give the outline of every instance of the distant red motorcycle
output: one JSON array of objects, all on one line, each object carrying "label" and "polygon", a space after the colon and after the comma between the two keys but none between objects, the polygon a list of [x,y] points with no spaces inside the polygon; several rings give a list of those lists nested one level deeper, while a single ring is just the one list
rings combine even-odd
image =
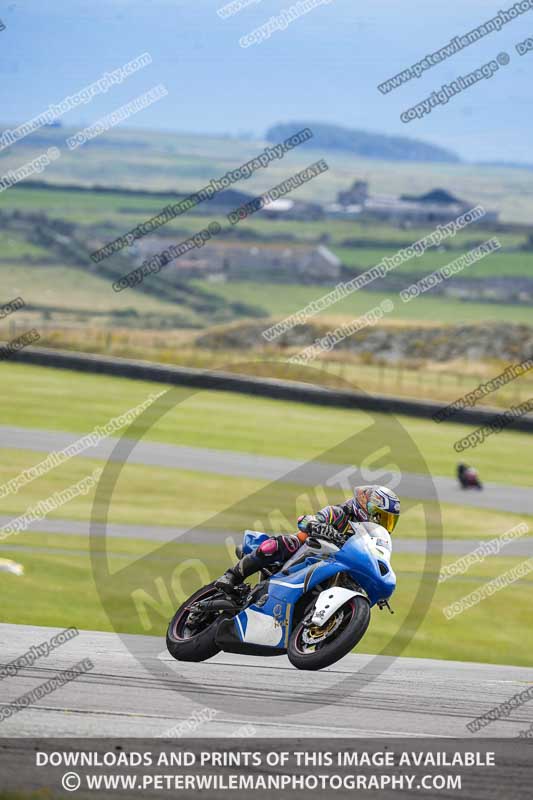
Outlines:
[{"label": "distant red motorcycle", "polygon": [[462,489],[470,489],[474,488],[480,490],[484,489],[479,477],[477,470],[473,467],[468,466],[464,464],[459,464],[457,470],[457,478]]}]

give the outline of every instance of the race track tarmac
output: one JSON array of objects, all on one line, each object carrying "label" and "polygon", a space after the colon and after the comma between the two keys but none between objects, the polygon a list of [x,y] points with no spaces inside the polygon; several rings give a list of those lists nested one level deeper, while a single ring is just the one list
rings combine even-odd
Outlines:
[{"label": "race track tarmac", "polygon": [[[285,656],[272,658],[244,657],[222,653],[202,664],[177,663],[168,655],[163,638],[83,631],[79,635],[11,676],[0,679],[0,705],[5,705],[83,659],[90,658],[95,668],[1,722],[2,737],[51,736],[61,737],[94,736],[173,737],[172,729],[193,718],[192,714],[206,708],[207,721],[186,735],[206,737],[258,736],[269,737],[363,737],[471,737],[467,723],[530,687],[533,695],[533,669],[408,658],[386,658],[352,654],[325,671],[303,673],[292,667]],[[0,624],[0,653],[4,665],[21,656],[32,647],[48,640],[60,629]],[[533,723],[533,702],[525,702],[505,717],[492,722],[475,735],[486,737],[515,737]]]},{"label": "race track tarmac", "polygon": [[[225,544],[227,537],[231,537],[235,544],[241,540],[242,531],[203,530],[196,528],[190,530],[163,526],[149,526],[111,523],[106,526],[97,523],[91,528],[90,522],[56,518],[31,521],[27,527],[28,532],[58,534],[66,537],[75,536],[89,537],[91,529],[94,536],[101,537],[135,539],[159,542],[193,542],[209,544]],[[442,547],[443,555],[467,555],[480,546],[484,540],[464,539],[408,539],[394,535],[392,550],[396,553],[439,553]],[[485,552],[485,557],[496,555],[511,557],[533,557],[533,536],[524,536],[508,543],[498,552]],[[1,550],[34,549],[31,545],[23,545],[23,539],[11,538],[0,544]],[[10,516],[0,515],[0,528],[13,520]]]},{"label": "race track tarmac", "polygon": [[[347,465],[321,463],[316,461],[300,462],[285,458],[261,456],[239,452],[199,448],[142,441],[137,443],[127,459],[129,463],[180,469],[270,481],[279,481],[308,486],[327,485],[331,478],[346,469]],[[436,492],[440,502],[533,515],[533,493],[529,488],[486,482],[484,491],[462,491],[453,478],[435,476],[431,481],[427,476],[403,472],[398,490],[402,497],[426,500],[433,498]],[[2,447],[48,453],[68,446],[81,437],[70,433],[4,426],[0,426],[0,442]],[[118,440],[111,437],[81,452],[79,457],[96,458],[106,460],[115,457],[111,454]],[[354,472],[351,478],[353,484],[366,482]]]}]

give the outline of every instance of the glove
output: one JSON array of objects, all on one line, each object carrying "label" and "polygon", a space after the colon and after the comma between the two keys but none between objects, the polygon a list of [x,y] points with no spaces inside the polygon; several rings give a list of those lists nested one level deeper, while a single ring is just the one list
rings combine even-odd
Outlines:
[{"label": "glove", "polygon": [[311,536],[322,538],[332,542],[335,544],[344,544],[345,538],[339,531],[329,524],[316,522],[309,523],[308,529]]},{"label": "glove", "polygon": [[310,515],[301,515],[297,521],[297,525],[300,531],[306,533],[310,533],[310,527],[313,523],[314,518]]}]

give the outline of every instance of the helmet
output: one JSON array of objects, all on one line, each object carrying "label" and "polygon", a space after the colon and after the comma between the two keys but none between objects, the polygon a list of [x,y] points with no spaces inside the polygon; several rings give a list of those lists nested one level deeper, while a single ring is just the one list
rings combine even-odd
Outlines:
[{"label": "helmet", "polygon": [[400,501],[397,495],[392,491],[386,487],[375,485],[359,486],[354,489],[354,495],[353,506],[355,516],[361,521],[371,521],[383,526],[391,535],[396,525],[400,514]]}]

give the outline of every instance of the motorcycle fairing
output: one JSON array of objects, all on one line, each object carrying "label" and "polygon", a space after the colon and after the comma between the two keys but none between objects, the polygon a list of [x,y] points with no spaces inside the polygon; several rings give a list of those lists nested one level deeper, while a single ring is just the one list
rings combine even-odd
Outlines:
[{"label": "motorcycle fairing", "polygon": [[[371,552],[365,536],[353,525],[354,533],[341,548],[324,558],[320,558],[312,548],[305,545],[269,581],[262,596],[252,604],[234,617],[221,621],[216,636],[217,644],[226,652],[246,653],[258,655],[278,655],[285,653],[293,623],[294,608],[297,601],[318,584],[342,572],[348,573],[367,595],[371,606],[390,597],[396,587],[396,577],[389,563]],[[252,552],[267,535],[246,530],[245,541]]]},{"label": "motorcycle fairing", "polygon": [[247,646],[258,646],[271,649],[275,655],[285,652],[292,627],[294,606],[299,598],[317,583],[330,577],[340,571],[345,571],[342,566],[328,561],[319,561],[315,558],[308,558],[288,575],[276,574],[268,583],[266,597],[246,608],[233,618],[222,623],[217,634],[217,642],[226,652],[230,646],[232,652],[251,652]]},{"label": "motorcycle fairing", "polygon": [[396,576],[389,563],[384,559],[376,559],[371,553],[364,536],[354,535],[348,539],[337,555],[337,561],[344,566],[346,571],[359,583],[366,592],[369,598],[371,606],[381,600],[389,599],[396,587]]},{"label": "motorcycle fairing", "polygon": [[343,587],[333,586],[322,591],[319,595],[315,603],[314,612],[311,621],[314,625],[322,626],[351,598],[358,596],[363,596],[367,601],[367,595],[363,591],[351,590]]}]

